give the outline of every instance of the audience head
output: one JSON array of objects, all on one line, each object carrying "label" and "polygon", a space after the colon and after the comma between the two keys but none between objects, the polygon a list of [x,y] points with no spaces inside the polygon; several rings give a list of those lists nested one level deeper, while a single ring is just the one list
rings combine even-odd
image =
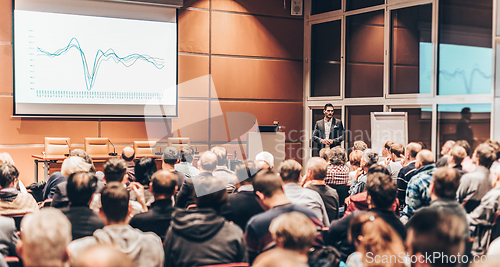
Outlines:
[{"label": "audience head", "polygon": [[192,163],[194,159],[194,156],[195,152],[191,146],[187,145],[181,148],[181,162],[185,162]]},{"label": "audience head", "polygon": [[220,212],[222,208],[226,205],[228,196],[225,185],[223,181],[216,177],[208,176],[201,179],[194,180],[195,192],[196,190],[195,199],[198,208],[210,208],[216,211],[216,212]]},{"label": "audience head", "polygon": [[361,159],[361,167],[366,168],[370,168],[370,166],[371,166],[378,163],[378,155],[374,150],[370,149],[365,149],[363,155]]},{"label": "audience head", "polygon": [[[271,171],[261,170],[254,178],[253,184],[254,190],[261,201],[266,205],[266,199],[270,199],[276,196],[280,195],[284,195],[282,180],[278,175]],[[269,205],[267,208],[271,208]]]},{"label": "audience head", "polygon": [[157,167],[154,159],[153,159],[149,157],[143,157],[137,160],[134,168],[136,181],[143,185],[149,185],[149,184],[151,180],[151,176],[157,171]]},{"label": "audience head", "polygon": [[133,160],[134,160],[135,156],[135,151],[132,147],[128,146],[123,148],[121,154],[121,158],[126,161],[129,162]]},{"label": "audience head", "polygon": [[414,214],[406,225],[407,229],[406,245],[409,256],[420,257],[423,255],[433,255],[434,251],[441,254],[445,257],[440,257],[430,264],[432,266],[458,266],[458,261],[453,264],[448,263],[444,261],[452,256],[464,255],[465,241],[466,236],[464,234],[467,227],[464,221],[454,214],[445,210],[429,209],[423,209]]},{"label": "audience head", "polygon": [[309,266],[305,261],[301,259],[297,253],[293,251],[280,248],[275,248],[262,253],[254,260],[254,262],[252,266],[257,267],[305,267]]},{"label": "audience head", "polygon": [[302,254],[307,254],[313,243],[317,235],[317,229],[313,222],[305,214],[298,212],[292,212],[288,213],[284,213],[273,219],[269,227],[269,231],[276,243],[277,247],[292,250]]},{"label": "audience head", "polygon": [[358,150],[354,150],[350,153],[349,157],[349,161],[351,166],[351,170],[354,170],[360,167],[361,165],[361,159],[363,156],[363,151]]},{"label": "audience head", "polygon": [[0,165],[0,187],[2,188],[15,187],[17,183],[19,175],[19,171],[17,169],[13,164],[9,163],[5,163],[5,164]]},{"label": "audience head", "polygon": [[97,185],[97,179],[92,173],[84,172],[78,172],[70,175],[67,181],[67,195],[71,206],[88,206],[96,189]]},{"label": "audience head", "polygon": [[433,194],[437,198],[452,199],[456,199],[456,193],[458,189],[460,182],[460,176],[457,170],[452,168],[446,167],[442,167],[437,169],[433,175],[433,180],[430,187],[432,196]]},{"label": "audience head", "polygon": [[279,171],[280,176],[285,183],[298,183],[300,178],[300,174],[302,170],[302,166],[296,161],[292,159],[288,159],[288,160],[283,161],[279,167],[278,173]]},{"label": "audience head", "polygon": [[401,158],[404,154],[404,150],[405,150],[403,145],[398,143],[393,143],[390,148],[391,157],[393,161],[395,161],[399,158]]},{"label": "audience head", "polygon": [[9,163],[13,165],[15,165],[13,158],[8,153],[4,152],[2,153],[0,153],[0,165],[7,163]]},{"label": "audience head", "polygon": [[390,156],[390,152],[391,146],[392,145],[395,143],[391,141],[386,141],[384,144],[384,146],[382,152],[382,156],[384,157],[388,157]]},{"label": "audience head", "polygon": [[118,158],[111,158],[106,161],[106,162],[104,166],[104,179],[105,179],[107,183],[112,182],[117,182],[121,183],[125,182],[125,177],[127,166],[126,162],[122,159]]},{"label": "audience head", "polygon": [[21,239],[17,245],[17,253],[23,261],[24,266],[29,267],[45,267],[62,266],[70,259],[66,248],[72,239],[72,235],[71,224],[67,218],[60,210],[53,208],[45,208],[38,212],[26,215],[21,222]]},{"label": "audience head", "polygon": [[491,172],[492,186],[495,187],[500,186],[500,164],[497,165],[491,168]]},{"label": "audience head", "polygon": [[133,267],[132,261],[129,256],[114,246],[109,244],[97,244],[86,247],[81,253],[79,253],[75,259],[72,259],[71,267]]},{"label": "audience head", "polygon": [[329,156],[328,156],[330,149],[329,147],[326,147],[322,149],[319,152],[319,157],[324,159],[324,160],[328,162],[329,160]]},{"label": "audience head", "polygon": [[70,156],[64,160],[62,165],[61,168],[61,174],[65,177],[69,177],[72,173],[81,172],[89,172],[91,168],[91,165],[85,161],[82,157],[76,156]]},{"label": "audience head", "polygon": [[449,153],[451,149],[455,144],[455,141],[451,140],[447,140],[449,141],[446,141],[443,145],[441,149],[441,155],[445,155],[449,154]]},{"label": "audience head", "polygon": [[[383,265],[378,261],[379,265],[375,264],[372,266],[406,266],[401,262],[393,259],[403,254],[405,250],[403,242],[394,229],[375,213],[367,212],[353,218],[350,224],[348,235],[349,241],[353,243],[361,254],[363,264],[364,263],[369,263],[368,259],[377,256],[381,259],[385,258],[392,259]],[[371,266],[370,263],[365,266]]]},{"label": "audience head", "polygon": [[354,150],[359,150],[363,151],[367,149],[368,148],[367,144],[363,141],[355,141],[353,145]]},{"label": "audience head", "polygon": [[424,149],[417,154],[415,166],[416,169],[419,169],[423,167],[434,163],[434,157],[433,153],[429,150]]},{"label": "audience head", "polygon": [[345,151],[342,147],[338,146],[335,147],[330,149],[330,150],[328,153],[329,160],[332,165],[345,165],[346,161],[346,155]]},{"label": "audience head", "polygon": [[455,145],[461,146],[466,150],[467,156],[470,156],[471,154],[471,148],[469,143],[465,140],[459,140],[457,141],[456,141]]},{"label": "audience head", "polygon": [[324,159],[317,157],[313,157],[308,160],[307,165],[307,172],[310,177],[315,180],[322,180],[326,177],[327,171],[327,163]]},{"label": "audience head", "polygon": [[218,146],[216,146],[209,150],[217,156],[217,165],[220,166],[226,166],[227,164],[227,151],[224,147]]},{"label": "audience head", "polygon": [[485,167],[489,169],[494,161],[496,160],[496,154],[494,150],[491,146],[488,145],[483,143],[484,144],[481,144],[475,149],[473,157],[473,162],[478,165],[481,166]]},{"label": "audience head", "polygon": [[255,160],[257,161],[261,161],[266,162],[264,163],[268,165],[266,166],[267,165],[262,166],[262,168],[260,169],[267,168],[272,170],[274,167],[274,156],[270,153],[266,151],[263,151],[259,153],[256,156]]},{"label": "audience head", "polygon": [[180,162],[181,155],[180,154],[178,150],[174,147],[166,147],[164,150],[163,156],[162,156],[164,165],[165,164],[170,165],[172,166]]},{"label": "audience head", "polygon": [[407,145],[406,150],[406,157],[407,161],[411,161],[416,160],[417,155],[422,149],[422,145],[418,144],[420,143],[411,142]]},{"label": "audience head", "polygon": [[489,140],[485,141],[485,144],[487,144],[493,148],[495,152],[497,161],[499,158],[500,160],[500,142],[499,142],[495,140],[487,139]]},{"label": "audience head", "polygon": [[367,199],[370,206],[376,207],[380,209],[390,209],[396,198],[397,190],[397,186],[393,181],[390,175],[385,173],[381,168],[382,172],[374,170],[376,167],[371,169],[371,173],[367,174],[366,190],[368,195]]},{"label": "audience head", "polygon": [[127,190],[124,185],[118,182],[108,182],[101,193],[101,214],[104,215],[103,218],[105,225],[107,225],[125,222],[129,213],[129,194]]},{"label": "audience head", "polygon": [[172,173],[171,171],[161,170],[154,173],[151,178],[150,189],[155,196],[155,199],[158,199],[160,196],[165,197],[169,197],[175,194],[177,187],[177,176]]},{"label": "audience head", "polygon": [[202,170],[207,172],[211,172],[215,170],[217,166],[217,157],[213,152],[207,151],[201,155],[201,156],[199,160],[199,166]]},{"label": "audience head", "polygon": [[255,162],[251,160],[250,160],[245,161],[236,163],[235,172],[236,175],[238,180],[241,184],[252,184],[253,180],[253,179],[259,170]]},{"label": "audience head", "polygon": [[69,154],[69,156],[74,156],[81,157],[87,163],[91,165],[90,169],[90,173],[91,172],[95,173],[96,172],[94,164],[92,159],[88,154],[87,152],[81,149],[73,149]]},{"label": "audience head", "polygon": [[467,156],[466,150],[461,146],[456,145],[452,147],[449,153],[448,162],[448,164],[460,165]]}]

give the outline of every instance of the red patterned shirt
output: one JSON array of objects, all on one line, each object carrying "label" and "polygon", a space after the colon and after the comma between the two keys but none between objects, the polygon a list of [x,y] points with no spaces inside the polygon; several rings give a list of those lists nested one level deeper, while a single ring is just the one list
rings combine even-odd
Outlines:
[{"label": "red patterned shirt", "polygon": [[330,185],[345,185],[348,183],[349,179],[349,168],[345,165],[336,165],[328,164],[327,173],[325,180],[325,184]]}]

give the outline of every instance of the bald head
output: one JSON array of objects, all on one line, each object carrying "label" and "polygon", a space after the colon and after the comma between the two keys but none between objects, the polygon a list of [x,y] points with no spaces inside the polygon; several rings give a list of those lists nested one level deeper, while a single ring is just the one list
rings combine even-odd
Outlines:
[{"label": "bald head", "polygon": [[131,161],[133,160],[135,156],[135,152],[133,148],[129,146],[128,146],[124,148],[123,147],[122,154],[122,158],[126,161]]},{"label": "bald head", "polygon": [[314,180],[322,180],[326,177],[327,167],[327,163],[323,158],[317,157],[312,157],[307,163],[307,169],[308,173],[310,170],[310,174]]},{"label": "bald head", "polygon": [[204,171],[208,171],[210,172],[216,169],[218,159],[217,158],[216,154],[212,153],[214,152],[207,151],[201,155],[199,162],[200,166]]},{"label": "bald head", "polygon": [[71,266],[78,267],[132,267],[132,260],[124,253],[111,245],[98,244],[100,245],[96,245],[88,247],[81,253],[77,257],[71,264]]},{"label": "bald head", "polygon": [[415,160],[418,153],[422,150],[422,146],[421,145],[417,143],[412,142],[408,144],[406,148],[406,158],[410,161],[411,161]]},{"label": "bald head", "polygon": [[422,150],[417,154],[417,158],[416,159],[421,165],[422,166],[426,166],[430,164],[434,163],[434,156],[430,150]]}]

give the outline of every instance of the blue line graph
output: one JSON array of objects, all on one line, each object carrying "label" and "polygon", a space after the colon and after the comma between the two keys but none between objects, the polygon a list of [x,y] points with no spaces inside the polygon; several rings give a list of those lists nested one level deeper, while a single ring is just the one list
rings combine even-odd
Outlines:
[{"label": "blue line graph", "polygon": [[126,67],[130,67],[138,61],[144,61],[151,64],[157,69],[162,69],[164,66],[164,59],[154,57],[144,54],[139,54],[135,53],[122,57],[118,56],[112,48],[110,48],[105,51],[99,49],[96,53],[93,64],[92,69],[90,69],[85,53],[83,51],[77,38],[72,38],[66,47],[59,49],[52,53],[45,50],[39,47],[36,48],[41,54],[43,56],[56,57],[61,56],[69,52],[73,48],[77,49],[80,54],[83,67],[86,87],[89,92],[94,87],[101,63],[113,59],[114,63],[121,64]]},{"label": "blue line graph", "polygon": [[467,75],[468,73],[464,70],[457,69],[452,73],[445,70],[440,70],[439,72],[445,79],[449,81],[456,78],[464,80],[463,81],[463,83],[467,94],[472,94],[472,87],[474,83],[474,74],[477,73],[483,78],[486,79],[491,79],[491,75],[486,74],[480,70],[478,66],[474,66],[469,75],[469,79],[467,79]]}]

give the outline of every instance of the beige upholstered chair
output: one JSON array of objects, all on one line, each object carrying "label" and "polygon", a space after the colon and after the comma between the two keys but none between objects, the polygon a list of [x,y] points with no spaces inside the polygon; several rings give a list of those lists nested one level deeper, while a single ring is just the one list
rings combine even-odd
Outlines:
[{"label": "beige upholstered chair", "polygon": [[134,148],[136,157],[140,158],[138,157],[148,156],[150,157],[154,155],[155,145],[156,147],[156,141],[134,141]]},{"label": "beige upholstered chair", "polygon": [[184,145],[185,146],[190,145],[190,138],[188,137],[169,137],[168,140],[167,147],[174,147],[178,150],[180,151]]},{"label": "beige upholstered chair", "polygon": [[45,151],[45,155],[49,156],[50,155],[61,155],[68,154],[70,150],[71,141],[70,138],[63,138],[45,137],[45,143],[44,147]]},{"label": "beige upholstered chair", "polygon": [[86,139],[85,137],[85,151],[90,155],[108,155],[109,151],[109,138],[91,138],[87,137]]}]

